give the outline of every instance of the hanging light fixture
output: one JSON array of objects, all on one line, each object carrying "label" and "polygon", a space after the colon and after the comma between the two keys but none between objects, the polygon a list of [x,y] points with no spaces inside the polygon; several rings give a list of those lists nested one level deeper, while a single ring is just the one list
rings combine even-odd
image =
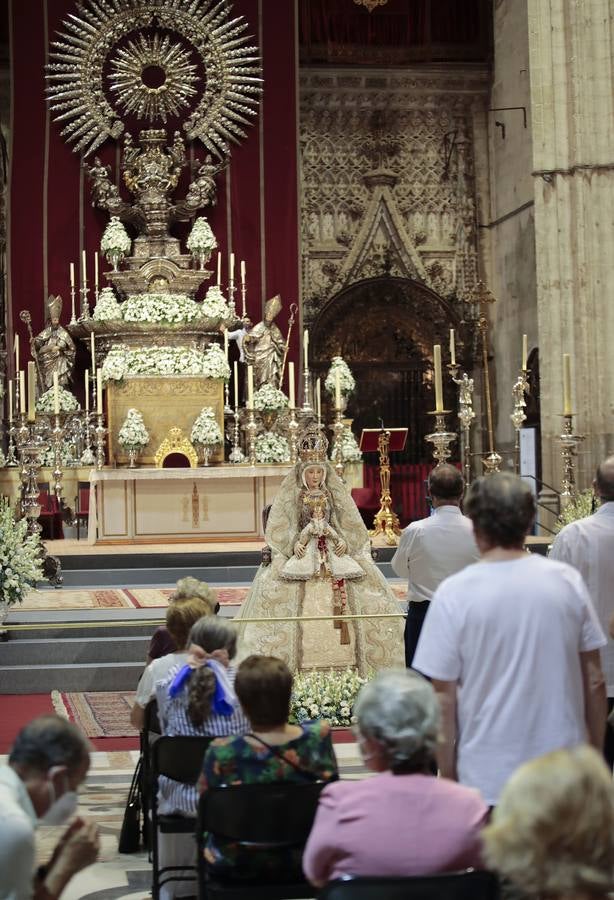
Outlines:
[{"label": "hanging light fixture", "polygon": [[370,13],[376,8],[380,6],[384,6],[389,0],[354,0],[355,4],[366,7]]}]

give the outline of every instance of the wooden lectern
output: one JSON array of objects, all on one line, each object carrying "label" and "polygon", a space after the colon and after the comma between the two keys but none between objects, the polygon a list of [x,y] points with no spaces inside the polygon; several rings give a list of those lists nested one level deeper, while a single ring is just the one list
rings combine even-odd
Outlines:
[{"label": "wooden lectern", "polygon": [[379,452],[380,482],[381,489],[380,508],[374,519],[374,527],[369,533],[373,537],[383,534],[387,544],[392,545],[397,545],[401,530],[399,520],[392,507],[392,499],[390,489],[390,479],[391,473],[389,455],[390,451],[400,451],[404,449],[408,432],[408,428],[382,428],[378,429],[363,429],[359,444],[361,452]]}]

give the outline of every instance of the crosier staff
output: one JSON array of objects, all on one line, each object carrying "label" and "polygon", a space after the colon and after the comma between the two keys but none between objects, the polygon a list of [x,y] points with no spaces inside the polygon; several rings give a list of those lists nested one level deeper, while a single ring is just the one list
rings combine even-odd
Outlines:
[{"label": "crosier staff", "polygon": [[289,308],[290,310],[290,315],[288,321],[288,330],[282,362],[279,383],[281,388],[283,380],[287,358],[289,350],[289,346],[292,329],[294,325],[298,308],[297,303],[292,303]]},{"label": "crosier staff", "polygon": [[34,337],[31,324],[31,313],[25,309],[20,312],[20,319],[25,323],[28,330],[31,352],[34,361],[36,366],[38,384],[41,395],[45,392],[45,385],[39,360],[37,351],[35,346]]}]

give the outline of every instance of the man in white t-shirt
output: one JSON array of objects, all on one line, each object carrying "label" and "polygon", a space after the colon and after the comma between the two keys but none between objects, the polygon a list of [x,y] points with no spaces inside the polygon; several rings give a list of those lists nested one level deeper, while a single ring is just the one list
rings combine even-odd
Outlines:
[{"label": "man in white t-shirt", "polygon": [[442,736],[438,757],[441,773],[480,790],[488,805],[496,805],[502,787],[518,765],[547,752],[588,741],[597,748],[602,748],[606,715],[605,687],[599,653],[606,639],[581,576],[573,567],[524,552],[523,542],[534,521],[535,503],[529,487],[518,477],[507,473],[478,479],[471,487],[464,507],[472,522],[482,560],[443,582],[434,595],[414,659],[414,668],[432,678],[442,704]]},{"label": "man in white t-shirt", "polygon": [[392,568],[398,576],[408,578],[408,608],[405,629],[405,648],[406,666],[411,667],[421,630],[434,592],[443,580],[479,559],[479,553],[475,540],[471,521],[461,513],[460,506],[464,491],[464,480],[459,470],[451,464],[441,464],[432,470],[429,476],[429,491],[434,511],[430,517],[412,523],[403,530],[397,550],[391,561]]},{"label": "man in white t-shirt", "polygon": [[[592,487],[602,503],[593,515],[569,524],[560,531],[553,543],[550,558],[571,564],[583,576],[603,629],[607,633],[609,623],[614,611],[614,457],[610,457],[599,465]],[[605,677],[609,710],[614,706],[614,640],[610,639],[607,646],[600,652]],[[614,729],[608,724],[604,746],[604,754],[610,769],[614,763]]]}]

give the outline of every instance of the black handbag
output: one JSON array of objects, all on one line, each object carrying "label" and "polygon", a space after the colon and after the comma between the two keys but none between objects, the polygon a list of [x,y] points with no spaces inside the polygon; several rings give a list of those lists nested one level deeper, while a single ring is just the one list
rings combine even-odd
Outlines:
[{"label": "black handbag", "polygon": [[142,755],[138,761],[132,779],[119,838],[118,851],[123,854],[129,854],[138,852],[141,846],[141,809],[140,784],[142,773]]}]

